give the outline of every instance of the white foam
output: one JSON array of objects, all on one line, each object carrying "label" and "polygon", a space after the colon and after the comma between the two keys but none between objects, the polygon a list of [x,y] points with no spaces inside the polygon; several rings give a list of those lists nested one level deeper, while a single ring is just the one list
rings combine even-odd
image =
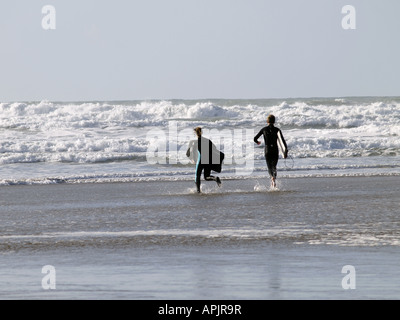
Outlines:
[{"label": "white foam", "polygon": [[376,102],[348,104],[326,105],[322,104],[316,105],[305,102],[278,102],[274,105],[267,107],[261,104],[256,104],[238,100],[238,104],[230,105],[218,105],[212,102],[185,102],[177,103],[169,101],[146,101],[121,104],[117,103],[95,102],[81,103],[55,103],[47,101],[43,101],[39,103],[0,103],[0,127],[14,126],[32,128],[71,128],[100,127],[112,124],[127,126],[157,126],[165,123],[165,121],[176,119],[200,121],[205,120],[218,121],[218,125],[240,125],[265,123],[266,115],[273,112],[276,116],[280,125],[301,127],[306,126],[316,126],[342,128],[349,128],[375,125],[379,127],[396,125],[400,125],[400,111],[399,104],[395,102],[391,103]]},{"label": "white foam", "polygon": [[122,231],[87,231],[65,232],[56,232],[39,234],[21,235],[4,235],[0,236],[0,239],[4,240],[11,239],[20,240],[29,239],[41,239],[90,238],[113,237],[135,237],[172,236],[176,237],[180,236],[185,237],[225,238],[246,238],[248,239],[264,237],[272,237],[281,234],[292,234],[308,232],[309,230],[296,227],[286,227],[288,228],[278,227],[280,228],[262,229],[263,230],[257,229],[241,228],[235,229],[220,229],[202,230],[198,229],[194,230],[184,229],[166,229],[144,230]]},{"label": "white foam", "polygon": [[294,241],[297,244],[307,243],[313,245],[357,246],[380,246],[384,245],[399,246],[400,242],[396,235],[383,235],[369,234],[362,231],[356,232],[347,230],[343,230],[331,232],[324,232],[310,228],[299,225],[273,227],[261,229],[248,228],[210,229],[165,229],[143,230],[113,231],[86,231],[64,232],[54,232],[39,234],[11,235],[0,235],[1,241],[37,241],[49,239],[58,241],[71,239],[84,241],[88,239],[105,238],[124,238],[147,237],[188,237],[193,238],[198,237],[210,239],[255,240],[265,239],[276,240],[289,238],[293,239],[300,238],[306,238],[303,240]]},{"label": "white foam", "polygon": [[[146,137],[150,131],[155,129],[167,131],[169,122],[174,120],[178,130],[188,129],[191,133],[194,126],[201,125],[209,129],[226,130],[253,130],[254,134],[264,125],[267,114],[274,113],[289,146],[289,154],[295,159],[291,170],[333,170],[340,167],[329,159],[347,159],[342,165],[348,168],[357,168],[346,162],[355,157],[371,159],[377,156],[396,159],[400,154],[400,103],[373,99],[362,101],[340,98],[317,101],[311,99],[302,101],[251,101],[239,100],[231,102],[217,101],[156,101],[59,103],[47,101],[27,103],[0,103],[0,164],[49,163],[99,164],[117,161],[137,161],[140,171],[146,163],[146,152],[153,143]],[[166,147],[166,159],[175,159],[176,155],[170,149],[179,151],[178,159],[186,159],[184,153],[188,141],[169,141]],[[245,161],[253,159],[263,162],[264,158],[263,145],[247,150],[243,157]],[[315,165],[311,160],[304,166],[299,166],[299,159],[325,159],[323,165]],[[9,175],[5,174],[0,179],[20,179],[13,175]],[[245,146],[247,141],[234,142],[236,146]],[[227,151],[225,164],[233,155]],[[40,178],[36,175],[23,177],[23,179]],[[386,161],[378,160],[374,167]],[[192,172],[194,168],[188,167],[186,173]],[[148,165],[147,169],[161,170]],[[176,167],[172,166],[167,170],[174,171]],[[226,164],[224,170],[231,170]],[[120,173],[107,171],[106,174]]]}]

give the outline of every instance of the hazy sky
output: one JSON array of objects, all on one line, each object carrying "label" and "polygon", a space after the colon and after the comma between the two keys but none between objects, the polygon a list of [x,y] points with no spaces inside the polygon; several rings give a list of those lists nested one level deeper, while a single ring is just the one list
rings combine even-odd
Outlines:
[{"label": "hazy sky", "polygon": [[[396,0],[210,0],[31,0],[2,0],[0,4],[0,101],[52,100],[57,101],[95,100],[233,98],[272,98],[400,95],[400,18],[400,1]],[[342,7],[346,5],[353,5],[356,11],[356,29],[342,29]],[[56,30],[44,30],[41,20],[46,17],[41,11],[44,5],[52,5],[56,10]]]}]

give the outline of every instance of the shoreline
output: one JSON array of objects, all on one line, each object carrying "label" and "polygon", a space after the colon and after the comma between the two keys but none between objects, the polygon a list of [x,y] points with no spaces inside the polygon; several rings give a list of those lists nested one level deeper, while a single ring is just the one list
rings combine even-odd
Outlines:
[{"label": "shoreline", "polygon": [[[171,177],[161,177],[156,177],[122,178],[124,179],[112,178],[54,178],[32,179],[11,181],[11,179],[4,179],[2,183],[0,183],[0,188],[4,187],[19,186],[36,186],[43,185],[52,186],[65,184],[66,185],[98,184],[125,184],[134,183],[157,182],[161,183],[168,182],[189,182],[195,179],[191,176]],[[293,175],[278,174],[277,180],[315,179],[329,179],[368,178],[391,178],[400,177],[400,173],[395,173],[383,173],[379,174],[375,173],[365,174],[365,173],[333,174],[315,174]],[[224,177],[223,174],[213,174],[220,177],[222,181],[236,181],[257,180],[264,179],[269,180],[267,170],[265,175],[237,176],[228,176]],[[202,183],[204,181],[202,176]]]},{"label": "shoreline", "polygon": [[[189,181],[148,181],[137,183],[99,183],[16,186],[0,189],[2,195],[0,199],[2,232],[0,238],[0,299],[209,299],[213,300],[224,299],[396,299],[400,297],[400,291],[396,283],[400,282],[400,271],[397,260],[400,249],[400,232],[397,211],[400,194],[398,187],[399,176],[389,177],[360,177],[281,179],[278,183],[279,190],[272,191],[256,180],[226,180],[221,190],[212,182],[203,182],[204,193],[200,195],[194,192],[195,186]],[[56,290],[44,290],[41,285],[42,267],[49,265],[55,267],[57,286]],[[356,272],[356,290],[346,290],[342,285],[342,267],[352,265]]]}]

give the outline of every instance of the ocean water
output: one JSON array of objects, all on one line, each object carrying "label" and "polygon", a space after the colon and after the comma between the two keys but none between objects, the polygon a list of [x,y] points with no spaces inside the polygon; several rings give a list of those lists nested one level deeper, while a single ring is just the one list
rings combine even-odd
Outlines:
[{"label": "ocean water", "polygon": [[[142,181],[127,183],[94,183],[0,186],[0,226],[0,299],[77,299],[192,300],[227,299],[243,300],[288,299],[400,299],[400,270],[399,266],[400,240],[398,206],[400,177],[396,176],[375,176],[371,177],[284,178],[279,181],[279,190],[269,190],[259,181],[251,179],[225,180],[221,189],[213,183],[204,184],[204,194],[198,195],[189,181]],[[354,267],[354,288],[347,288],[347,274],[343,267]],[[47,279],[46,265],[55,269],[53,282]],[[54,283],[54,288],[46,287],[49,283]]]},{"label": "ocean water", "polygon": [[277,126],[282,129],[290,151],[290,159],[279,161],[280,177],[368,175],[397,175],[400,171],[400,97],[371,97],[365,98],[242,100],[182,100],[95,102],[53,102],[49,101],[0,103],[0,185],[29,184],[98,182],[121,182],[143,180],[193,179],[193,167],[185,156],[188,141],[194,138],[192,128],[202,125],[204,132],[226,155],[223,176],[227,178],[251,178],[258,175],[265,175],[265,164],[263,156],[263,145],[257,147],[253,142],[253,137],[266,123],[266,116],[271,113],[277,117]]},{"label": "ocean water", "polygon": [[[400,299],[400,270],[399,266],[400,242],[398,207],[400,195],[400,97],[263,100],[196,100],[92,102],[18,102],[0,103],[0,299],[320,299]],[[222,189],[213,182],[202,182],[202,194],[195,193],[194,167],[185,156],[188,141],[194,138],[193,128],[199,125],[226,155],[222,173]],[[278,189],[270,189],[263,154],[263,145],[257,147],[252,140],[270,113],[274,114],[289,146],[289,158],[278,160]],[[346,287],[346,265],[354,268],[353,288]],[[46,287],[50,280],[43,268],[47,266],[54,268],[54,288]]]}]

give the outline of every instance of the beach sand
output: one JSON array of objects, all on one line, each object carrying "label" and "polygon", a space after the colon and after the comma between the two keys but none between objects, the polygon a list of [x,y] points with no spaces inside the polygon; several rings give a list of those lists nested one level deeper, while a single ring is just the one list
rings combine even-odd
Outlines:
[{"label": "beach sand", "polygon": [[[400,266],[400,222],[398,215],[400,176],[377,176],[372,177],[308,178],[286,178],[278,181],[278,190],[269,190],[269,182],[264,178],[252,179],[223,180],[222,189],[211,182],[202,182],[203,194],[197,194],[192,181],[153,181],[129,183],[60,184],[0,187],[0,223],[2,227],[0,238],[0,299],[244,299],[400,299]],[[47,274],[42,272],[42,267],[52,265],[55,271],[55,289],[46,289]],[[354,266],[351,280],[345,283],[355,285],[354,289],[346,289],[343,281],[348,274],[342,271],[343,266]]]}]

